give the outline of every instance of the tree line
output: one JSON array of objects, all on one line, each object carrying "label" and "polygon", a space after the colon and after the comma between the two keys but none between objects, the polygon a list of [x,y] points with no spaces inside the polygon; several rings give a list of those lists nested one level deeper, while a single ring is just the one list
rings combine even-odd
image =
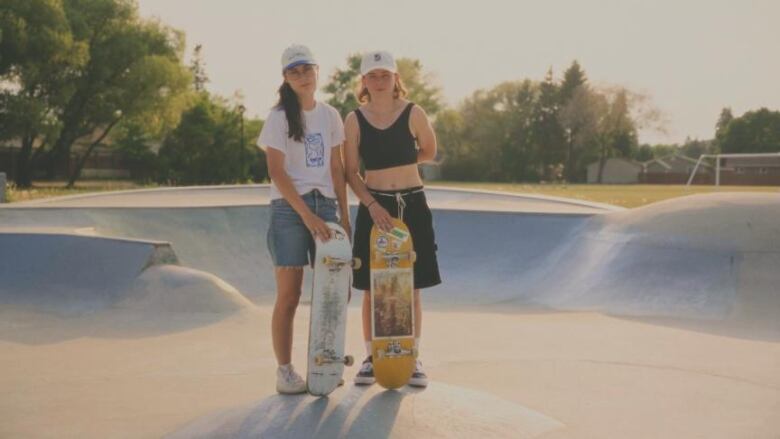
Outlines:
[{"label": "tree line", "polygon": [[[195,48],[190,65],[184,62],[185,34],[155,20],[141,18],[134,0],[0,0],[0,141],[16,141],[20,147],[16,165],[15,183],[22,188],[31,185],[35,170],[48,178],[60,177],[64,171],[71,186],[77,181],[87,160],[99,145],[108,145],[122,155],[134,179],[169,184],[211,184],[266,180],[264,153],[253,147],[263,121],[246,117],[241,95],[227,98],[210,93],[202,45]],[[639,145],[638,130],[662,126],[662,116],[647,96],[619,86],[596,86],[590,83],[582,66],[574,60],[558,79],[550,68],[544,78],[507,81],[489,89],[476,91],[453,108],[445,105],[441,89],[418,59],[398,58],[399,72],[409,91],[408,99],[421,105],[432,118],[440,144],[438,161],[443,178],[452,180],[585,182],[586,165],[598,161],[602,166],[609,157],[625,157],[641,161],[678,151],[692,157],[711,152],[780,152],[780,112],[761,109],[736,117],[725,107],[718,118],[712,139],[689,139],[682,145]],[[323,92],[343,116],[357,107],[360,55],[353,54],[324,81]],[[76,141],[86,145],[78,150],[74,166],[71,162]]]},{"label": "tree line", "polygon": [[[15,183],[21,187],[30,187],[35,171],[48,179],[66,177],[70,187],[76,182],[88,158],[98,146],[107,144],[123,154],[134,179],[174,184],[203,184],[233,182],[265,178],[264,163],[256,149],[249,146],[259,133],[262,121],[245,119],[240,97],[231,100],[209,93],[204,86],[208,81],[201,56],[201,47],[196,47],[192,65],[184,64],[185,37],[182,32],[154,20],[141,18],[134,0],[0,0],[0,141],[15,141],[21,147],[15,163]],[[72,148],[78,140],[88,146],[77,151]]]}]

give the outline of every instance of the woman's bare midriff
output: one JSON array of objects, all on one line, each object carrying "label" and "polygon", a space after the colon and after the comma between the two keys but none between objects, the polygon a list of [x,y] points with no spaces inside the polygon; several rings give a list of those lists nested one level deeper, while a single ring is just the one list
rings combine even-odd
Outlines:
[{"label": "woman's bare midriff", "polygon": [[379,170],[367,170],[365,173],[365,179],[366,185],[369,189],[382,190],[398,190],[415,187],[424,185],[420,177],[417,164],[410,164]]}]

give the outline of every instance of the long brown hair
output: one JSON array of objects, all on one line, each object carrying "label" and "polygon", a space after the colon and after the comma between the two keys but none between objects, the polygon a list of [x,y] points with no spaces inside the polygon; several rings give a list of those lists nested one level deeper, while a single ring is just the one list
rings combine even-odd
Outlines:
[{"label": "long brown hair", "polygon": [[284,110],[288,125],[288,137],[293,139],[298,142],[301,142],[304,136],[304,132],[305,128],[301,105],[297,95],[287,81],[284,81],[278,91],[279,95],[279,99],[276,105],[276,108]]},{"label": "long brown hair", "polygon": [[[408,91],[402,81],[400,75],[396,75],[396,80],[394,86],[393,95],[393,99],[404,98],[408,95]],[[370,94],[367,88],[361,82],[358,87],[358,91],[357,96],[359,103],[364,104],[370,102]]]}]

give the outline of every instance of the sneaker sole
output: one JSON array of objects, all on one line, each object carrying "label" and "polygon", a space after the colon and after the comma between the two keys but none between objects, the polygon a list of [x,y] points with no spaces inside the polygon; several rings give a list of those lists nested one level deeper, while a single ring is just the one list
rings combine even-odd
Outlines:
[{"label": "sneaker sole", "polygon": [[408,385],[413,387],[424,388],[428,386],[428,382],[427,380],[421,381],[423,380],[418,381],[413,379],[408,382]]},{"label": "sneaker sole", "polygon": [[302,394],[307,392],[307,389],[305,388],[302,390],[285,391],[278,388],[276,389],[277,393],[285,395],[291,395]]},{"label": "sneaker sole", "polygon": [[371,385],[375,383],[376,382],[375,378],[354,378],[354,383],[358,385]]}]

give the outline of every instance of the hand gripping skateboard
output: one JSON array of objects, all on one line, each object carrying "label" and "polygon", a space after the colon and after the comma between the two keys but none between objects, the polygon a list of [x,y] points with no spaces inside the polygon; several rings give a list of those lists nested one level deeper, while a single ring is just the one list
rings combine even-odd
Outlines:
[{"label": "hand gripping skateboard", "polygon": [[400,219],[393,219],[393,229],[388,232],[384,232],[375,226],[371,229],[370,246],[370,260],[372,321],[372,353],[374,373],[378,384],[388,389],[393,389],[406,385],[415,369],[417,353],[414,343],[415,329],[413,291],[413,266],[416,256],[413,250],[412,238],[406,225]]},{"label": "hand gripping skateboard", "polygon": [[353,258],[349,239],[343,228],[338,224],[327,222],[333,237],[325,243],[315,238],[316,248],[312,288],[307,377],[307,384],[309,393],[320,396],[329,394],[338,386],[343,374],[344,365],[351,366],[354,361],[353,356],[346,356],[344,352],[347,315],[347,305],[350,289],[350,279],[353,267],[359,267],[360,261]]}]

